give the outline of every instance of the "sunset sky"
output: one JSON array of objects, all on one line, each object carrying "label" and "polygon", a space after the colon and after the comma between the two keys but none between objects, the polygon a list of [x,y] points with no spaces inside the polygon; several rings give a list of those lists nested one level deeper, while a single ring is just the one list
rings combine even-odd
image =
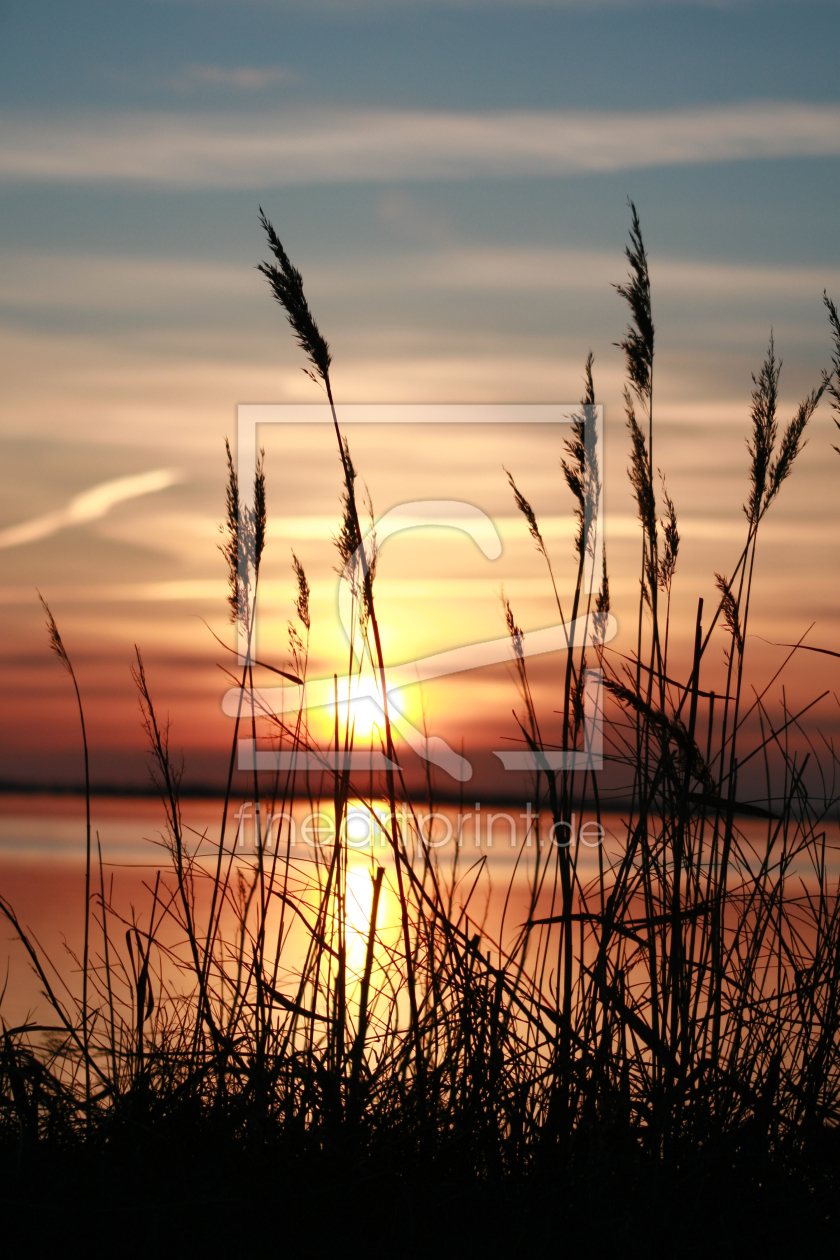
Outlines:
[{"label": "sunset sky", "polygon": [[[340,403],[575,403],[589,349],[605,418],[605,526],[620,651],[632,651],[639,548],[627,478],[620,340],[628,321],[612,285],[624,279],[629,197],[637,204],[650,260],[657,336],[655,462],[666,476],[684,538],[674,605],[675,668],[684,664],[698,596],[712,603],[715,571],[730,572],[743,541],[750,391],[772,328],[782,368],[782,422],[830,363],[823,288],[840,303],[840,3],[543,2],[139,0],[135,3],[0,3],[0,308],[3,487],[0,515],[1,780],[6,784],[79,783],[82,772],[72,691],[48,649],[36,586],[52,606],[88,706],[96,783],[143,784],[142,738],[129,670],[136,642],[193,784],[208,785],[224,761],[232,723],[222,714],[224,652],[209,631],[232,643],[218,530],[224,507],[224,437],[235,438],[239,403],[319,403],[322,398],[256,265],[268,255],[257,216],[262,205],[303,275],[310,305],[334,352],[333,387]],[[508,467],[543,519],[561,587],[572,580],[570,501],[558,467],[563,434],[513,426],[490,433],[455,427],[352,430],[350,447],[378,514],[408,499],[459,499],[496,520],[504,551],[496,566],[450,534],[387,544],[377,577],[387,652],[394,663],[502,634],[501,585],[527,631],[552,624],[551,594],[507,486]],[[838,650],[838,439],[825,402],[760,545],[751,649],[757,686],[781,664],[780,648],[813,626],[808,642]],[[313,588],[313,671],[340,670],[334,546],[342,478],[330,430],[300,425],[265,436],[270,520],[262,650],[282,667],[294,597],[290,547],[302,558]],[[492,750],[513,734],[514,681],[503,665],[486,677],[440,682],[406,699],[414,719],[458,747]],[[840,662],[813,656],[791,667],[789,686],[802,702],[840,682]],[[547,660],[535,672],[547,712],[554,708]],[[836,703],[821,708],[822,729],[834,730]],[[722,643],[710,649],[710,672],[720,666]]]}]

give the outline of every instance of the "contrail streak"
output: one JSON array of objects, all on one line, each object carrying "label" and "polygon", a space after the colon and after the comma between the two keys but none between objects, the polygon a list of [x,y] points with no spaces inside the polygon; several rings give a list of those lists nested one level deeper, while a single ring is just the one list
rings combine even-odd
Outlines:
[{"label": "contrail streak", "polygon": [[121,502],[165,489],[184,480],[182,474],[177,469],[160,469],[141,474],[126,476],[102,483],[76,496],[64,507],[0,531],[0,549],[18,546],[45,538],[69,526],[98,519],[106,515],[112,507]]}]

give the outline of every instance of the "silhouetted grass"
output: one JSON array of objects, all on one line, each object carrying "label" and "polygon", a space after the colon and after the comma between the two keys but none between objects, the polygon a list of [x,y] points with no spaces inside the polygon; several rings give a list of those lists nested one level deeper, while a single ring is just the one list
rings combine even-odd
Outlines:
[{"label": "silhouetted grass", "polygon": [[[355,740],[351,719],[335,723],[331,782],[336,842],[304,870],[281,835],[269,851],[257,823],[256,857],[238,862],[225,838],[239,726],[269,723],[284,751],[314,752],[303,708],[292,725],[260,711],[253,684],[252,631],[266,527],[263,457],[255,471],[253,506],[244,506],[229,448],[226,537],[231,609],[246,644],[218,850],[205,862],[184,833],[176,765],[138,652],[135,676],[166,823],[171,871],[151,888],[147,927],[121,919],[92,868],[88,814],[82,1002],[53,987],[47,962],[3,898],[0,909],[26,948],[55,1017],[50,1027],[4,1027],[0,1056],[0,1125],[7,1191],[21,1205],[64,1187],[40,1225],[60,1238],[65,1205],[83,1197],[77,1220],[130,1230],[149,1244],[274,1239],[375,1250],[382,1231],[417,1252],[459,1241],[518,1254],[521,1242],[615,1243],[697,1250],[801,1239],[802,1219],[814,1231],[835,1229],[840,1091],[840,898],[828,864],[837,817],[832,750],[818,801],[805,790],[805,760],[791,752],[786,735],[799,715],[773,721],[762,693],[747,692],[744,669],[755,557],[762,524],[797,459],[808,423],[825,388],[839,410],[840,327],[826,297],[836,349],[834,367],[779,434],[774,343],[754,381],[743,545],[706,621],[699,601],[691,670],[681,683],[669,674],[669,615],[680,542],[676,508],[665,490],[658,506],[654,478],[654,330],[647,259],[636,209],[632,207],[626,336],[629,472],[641,529],[640,594],[634,659],[575,637],[561,674],[563,748],[586,751],[584,692],[589,664],[602,668],[608,759],[624,771],[630,801],[622,850],[612,864],[601,850],[597,878],[585,882],[575,848],[539,845],[547,816],[556,829],[602,814],[592,767],[537,771],[533,797],[536,847],[528,874],[530,910],[512,943],[491,942],[453,902],[459,855],[449,868],[425,841],[399,770],[364,788],[340,762]],[[277,264],[261,266],[331,404],[345,493],[337,543],[342,567],[354,584],[357,664],[379,684],[387,758],[400,763],[391,728],[375,596],[376,552],[361,530],[352,458],[332,400],[329,351],[304,297],[302,280],[265,216],[261,218]],[[544,560],[564,624],[603,625],[610,609],[607,566],[597,575],[594,527],[602,480],[590,436],[595,396],[590,355],[583,399],[561,465],[577,518],[574,595],[566,618],[537,516],[509,473],[514,499]],[[371,869],[373,903],[361,975],[349,969],[347,955],[348,847],[342,827],[350,801],[364,801],[387,835],[392,867]],[[738,776],[755,757],[765,762],[768,790],[761,843],[739,830]],[[522,743],[537,755],[547,754],[513,608],[505,604],[520,686]],[[310,623],[307,575],[294,556],[298,596],[286,679],[306,685]],[[269,814],[285,813],[302,788],[294,771],[265,783],[254,770],[255,797]],[[715,628],[727,638],[727,678],[721,696],[701,689],[704,661]],[[375,915],[384,881],[400,907],[398,939],[386,938]],[[303,955],[287,964],[291,925],[306,928]],[[50,643],[77,681],[49,609]],[[746,719],[760,725],[761,738],[744,747]]]}]

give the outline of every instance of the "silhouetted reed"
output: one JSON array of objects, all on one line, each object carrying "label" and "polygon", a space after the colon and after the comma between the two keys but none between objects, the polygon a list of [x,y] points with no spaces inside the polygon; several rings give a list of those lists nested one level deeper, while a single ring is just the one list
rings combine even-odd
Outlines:
[{"label": "silhouetted reed", "polygon": [[[529,912],[511,939],[489,940],[470,903],[456,911],[454,889],[463,876],[458,848],[449,867],[427,840],[405,785],[391,728],[374,592],[375,546],[365,547],[356,500],[356,472],[332,399],[329,349],[308,307],[302,281],[265,214],[260,218],[277,264],[260,265],[332,407],[343,480],[343,513],[336,541],[341,571],[354,579],[356,645],[348,686],[366,669],[379,689],[386,755],[398,768],[364,784],[345,767],[356,738],[349,704],[342,727],[337,700],[332,748],[319,748],[308,729],[303,705],[293,721],[260,711],[253,683],[253,613],[266,534],[264,457],[255,470],[254,507],[243,509],[229,446],[225,543],[231,613],[247,643],[218,847],[209,863],[186,838],[179,799],[180,780],[138,651],[134,675],[165,814],[171,872],[153,888],[147,926],[120,918],[101,877],[92,902],[89,811],[82,1000],[78,1007],[51,989],[42,955],[4,899],[0,907],[27,949],[58,1021],[49,1046],[35,1027],[4,1029],[0,1087],[7,1136],[110,1130],[125,1119],[148,1126],[161,1114],[183,1114],[261,1148],[278,1140],[294,1151],[328,1150],[348,1135],[358,1153],[386,1150],[399,1162],[466,1168],[476,1178],[521,1177],[587,1144],[621,1142],[655,1163],[735,1142],[791,1162],[837,1124],[840,1095],[840,899],[829,861],[836,810],[833,750],[819,799],[806,791],[806,764],[786,740],[801,715],[770,716],[765,691],[747,694],[744,669],[755,557],[761,524],[796,462],[808,424],[826,388],[840,414],[840,324],[826,296],[835,345],[834,373],[806,398],[778,438],[778,364],[772,339],[753,389],[745,540],[705,624],[699,600],[690,670],[681,683],[668,673],[670,601],[681,551],[676,507],[664,487],[658,507],[653,474],[654,332],[648,262],[636,209],[631,207],[628,283],[616,287],[631,311],[625,338],[629,475],[643,537],[635,656],[628,661],[591,638],[570,637],[562,674],[562,748],[586,753],[586,670],[595,663],[603,670],[606,756],[628,794],[623,841],[615,855],[598,850],[598,875],[585,879],[576,847],[539,842],[585,819],[603,820],[598,778],[589,764],[552,769],[514,609],[504,601],[523,709],[517,718],[523,745],[539,756],[532,801],[533,853],[527,859]],[[308,782],[299,770],[255,780],[257,855],[246,862],[225,839],[240,718],[247,716],[292,755],[318,754],[330,771],[335,840],[306,867],[291,855],[289,812]],[[580,409],[563,452],[562,473],[577,521],[573,599],[565,617],[544,535],[529,500],[508,472],[513,499],[547,568],[562,622],[603,630],[609,611],[609,579],[594,536],[602,484],[590,423],[596,398],[589,355]],[[387,838],[392,865],[371,867],[371,901],[359,974],[348,964],[348,805],[359,801]],[[270,668],[305,687],[311,622],[308,578],[293,552],[297,623],[288,627],[293,669]],[[726,683],[721,695],[700,689],[703,666],[716,626],[725,636]],[[755,757],[767,765],[767,805],[738,801],[739,777]],[[377,924],[377,910],[386,887],[399,907],[399,940]],[[54,621],[45,605],[51,645],[77,683]],[[92,962],[87,935],[91,903],[103,944]],[[738,825],[745,808],[765,826],[761,841]],[[282,821],[269,849],[259,810]],[[300,956],[288,964],[292,926],[305,937]],[[761,731],[743,748],[747,719]]]}]

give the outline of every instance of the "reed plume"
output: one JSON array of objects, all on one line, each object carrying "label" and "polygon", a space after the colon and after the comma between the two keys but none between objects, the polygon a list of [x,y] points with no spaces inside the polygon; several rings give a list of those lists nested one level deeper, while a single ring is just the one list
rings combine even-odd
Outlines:
[{"label": "reed plume", "polygon": [[292,550],[292,558],[297,588],[297,593],[295,601],[295,609],[298,617],[308,633],[311,626],[309,603],[310,595],[310,587],[303,568],[296,554]]},{"label": "reed plume", "polygon": [[572,436],[564,442],[566,455],[560,460],[565,480],[575,500],[574,514],[577,521],[577,529],[574,546],[578,561],[582,563],[585,557],[594,553],[596,519],[601,490],[600,475],[598,467],[594,418],[595,395],[592,371],[594,356],[590,350],[586,360],[584,371],[585,389],[581,404],[581,413],[572,419]]},{"label": "reed plume", "polygon": [[751,460],[749,497],[743,508],[745,514],[752,527],[758,521],[767,491],[767,480],[778,429],[777,410],[779,377],[782,364],[776,361],[774,339],[771,333],[766,357],[758,376],[753,375],[752,405],[751,409],[752,433],[746,444]]},{"label": "reed plume", "polygon": [[662,479],[662,490],[665,503],[665,517],[661,520],[663,544],[663,552],[659,560],[658,583],[661,588],[670,589],[676,569],[680,542],[675,506]]},{"label": "reed plume", "polygon": [[538,550],[547,561],[548,558],[544,540],[542,536],[534,510],[531,505],[518,488],[511,472],[506,467],[504,470],[507,476],[510,487],[513,492],[517,508],[526,520],[530,534],[536,545]]},{"label": "reed plume", "polygon": [[738,614],[738,607],[731,590],[731,582],[723,575],[715,573],[715,582],[721,596],[721,606],[724,624],[736,647],[738,656],[743,655],[744,641]]},{"label": "reed plume", "polygon": [[252,586],[257,582],[266,539],[267,519],[264,461],[265,453],[261,447],[258,457],[254,480],[253,507],[241,504],[238,477],[229,443],[226,437],[225,446],[228,475],[226,487],[225,522],[220,528],[226,539],[219,547],[227,563],[229,591],[228,600],[231,621],[240,623],[247,631],[251,622],[251,602]]},{"label": "reed plume", "polygon": [[[824,290],[823,298],[828,314],[833,341],[832,360],[832,373],[824,373],[823,380],[824,386],[828,391],[832,400],[832,407],[836,414],[833,418],[836,426],[840,429],[840,319],[836,306]],[[840,454],[840,447],[833,447]]]},{"label": "reed plume", "polygon": [[658,547],[656,507],[648,446],[644,435],[637,421],[633,401],[629,391],[625,389],[625,405],[627,425],[631,440],[631,455],[628,475],[636,502],[638,515],[646,544],[645,551],[645,566],[646,590],[648,599],[658,583]]},{"label": "reed plume", "polygon": [[616,292],[629,304],[632,320],[622,340],[616,344],[624,351],[628,377],[637,396],[649,409],[653,385],[654,329],[651,305],[651,288],[647,255],[644,246],[638,214],[634,202],[628,200],[631,215],[630,244],[624,248],[631,273],[627,284],[615,284]]},{"label": "reed plume", "polygon": [[799,406],[796,413],[786,427],[780,443],[777,458],[772,461],[768,470],[767,487],[762,508],[762,513],[766,511],[777,495],[782,484],[789,475],[796,458],[805,444],[804,433],[806,426],[813,415],[825,389],[825,383],[814,389]]},{"label": "reed plume", "polygon": [[260,221],[267,237],[269,245],[279,265],[264,262],[259,264],[257,269],[268,279],[276,299],[283,308],[299,345],[309,360],[315,373],[326,386],[331,362],[331,356],[328,344],[320,332],[304,295],[302,275],[291,263],[272,225],[260,207],[259,211]]}]

